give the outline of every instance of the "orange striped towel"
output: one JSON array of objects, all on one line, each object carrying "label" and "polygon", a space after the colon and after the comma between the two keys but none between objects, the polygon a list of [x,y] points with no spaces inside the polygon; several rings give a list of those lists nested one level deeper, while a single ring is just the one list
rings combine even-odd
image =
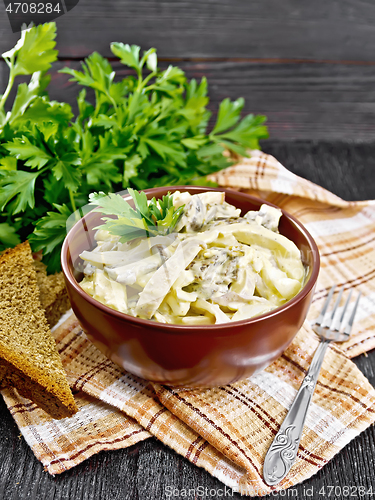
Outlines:
[{"label": "orange striped towel", "polygon": [[[322,467],[353,438],[375,421],[375,391],[363,375],[348,358],[374,347],[374,337],[371,333],[375,272],[375,244],[371,237],[375,223],[375,206],[373,202],[347,203],[328,192],[288,172],[272,157],[254,151],[252,157],[229,169],[214,176],[221,184],[235,188],[246,187],[292,212],[305,223],[318,242],[322,255],[322,272],[308,320],[284,354],[269,367],[251,378],[225,387],[194,391],[174,389],[137,378],[113,364],[90,343],[72,314],[53,333],[80,411],[71,418],[55,421],[29,401],[21,398],[14,389],[3,390],[2,394],[23,435],[37,457],[52,475],[69,469],[101,450],[124,448],[153,435],[195,464],[205,469],[235,491],[252,496],[257,496],[294,485],[307,479]],[[282,421],[310,364],[318,341],[308,323],[319,309],[332,281],[360,289],[363,293],[352,339],[344,345],[344,351],[334,345],[328,349],[308,416],[296,463],[281,484],[270,489],[262,480],[262,465],[266,452]]]},{"label": "orange striped towel", "polygon": [[236,165],[209,177],[221,186],[235,189],[258,196],[285,209],[303,223],[318,244],[321,258],[321,269],[312,306],[309,313],[309,318],[316,318],[329,288],[334,284],[345,285],[345,289],[353,287],[363,293],[360,310],[356,317],[356,330],[348,342],[339,346],[351,358],[375,348],[375,200],[356,202],[348,202],[321,187],[290,172],[274,158],[259,151],[253,151],[250,158],[244,158]]}]

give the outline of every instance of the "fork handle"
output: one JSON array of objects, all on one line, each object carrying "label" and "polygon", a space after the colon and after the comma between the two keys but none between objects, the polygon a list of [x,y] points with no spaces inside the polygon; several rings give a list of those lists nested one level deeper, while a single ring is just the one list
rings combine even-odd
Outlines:
[{"label": "fork handle", "polygon": [[325,353],[331,340],[322,340],[319,344],[307,373],[285,418],[266,455],[263,467],[263,476],[266,483],[271,486],[277,484],[286,476],[293,464],[296,458],[303,430],[304,424],[308,410],[315,388]]}]

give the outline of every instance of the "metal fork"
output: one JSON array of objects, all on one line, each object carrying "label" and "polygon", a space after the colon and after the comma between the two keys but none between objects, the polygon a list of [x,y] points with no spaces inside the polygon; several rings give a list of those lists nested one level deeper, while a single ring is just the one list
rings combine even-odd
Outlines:
[{"label": "metal fork", "polygon": [[328,308],[335,290],[336,284],[330,290],[319,317],[312,326],[315,332],[319,335],[321,340],[315,353],[309,369],[286,416],[267,453],[263,467],[263,476],[266,483],[271,486],[279,483],[288,473],[296,458],[307,413],[315,388],[325,353],[330,342],[342,342],[348,339],[352,328],[361,293],[359,293],[348,321],[345,325],[344,321],[353,290],[351,289],[340,316],[339,309],[338,311],[344,288],[343,286],[340,290],[332,311],[327,313]]}]

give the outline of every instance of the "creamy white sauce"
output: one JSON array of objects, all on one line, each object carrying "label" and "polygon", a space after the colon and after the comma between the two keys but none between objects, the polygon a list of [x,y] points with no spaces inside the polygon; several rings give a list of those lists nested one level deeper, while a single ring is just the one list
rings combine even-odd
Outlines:
[{"label": "creamy white sauce", "polygon": [[172,196],[175,208],[186,205],[173,234],[135,240],[127,243],[121,243],[119,239],[102,230],[96,233],[97,246],[94,250],[82,252],[81,257],[85,262],[84,271],[85,276],[80,285],[86,292],[102,303],[127,314],[166,323],[193,325],[222,323],[240,320],[266,313],[294,297],[302,288],[306,272],[301,260],[300,252],[296,245],[278,232],[278,228],[281,211],[265,204],[257,211],[250,211],[241,218],[239,209],[225,202],[223,192],[212,192],[195,195],[177,192]]}]

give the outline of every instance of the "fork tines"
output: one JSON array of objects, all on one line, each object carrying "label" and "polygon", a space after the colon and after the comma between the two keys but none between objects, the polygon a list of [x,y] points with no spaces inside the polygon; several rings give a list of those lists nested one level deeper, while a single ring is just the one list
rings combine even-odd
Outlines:
[{"label": "fork tines", "polygon": [[[319,326],[319,330],[323,329],[327,330],[333,334],[337,333],[341,333],[347,337],[349,336],[353,325],[355,315],[357,311],[361,292],[358,293],[355,303],[349,318],[345,323],[344,321],[352,295],[353,290],[351,288],[340,315],[339,308],[345,286],[343,285],[340,289],[336,300],[331,312],[327,312],[337,285],[333,285],[329,292],[319,316],[313,325]],[[323,333],[320,330],[319,333]]]}]

